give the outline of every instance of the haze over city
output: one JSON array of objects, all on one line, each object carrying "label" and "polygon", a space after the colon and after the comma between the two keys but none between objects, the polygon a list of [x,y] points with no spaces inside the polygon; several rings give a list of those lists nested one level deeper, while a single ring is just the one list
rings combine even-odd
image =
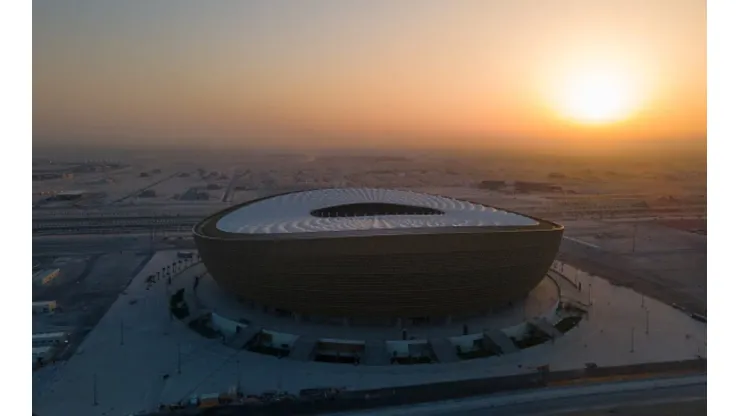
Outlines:
[{"label": "haze over city", "polygon": [[705,2],[692,0],[434,1],[280,1],[132,1],[118,2],[55,0],[33,2],[33,113],[34,145],[156,146],[326,148],[424,148],[491,149],[511,147],[568,149],[575,152],[640,143],[679,143],[703,149],[706,138],[706,43]]},{"label": "haze over city", "polygon": [[[533,415],[604,416],[614,413],[657,416],[706,415],[708,338],[706,5],[697,0],[35,0],[33,6],[32,258],[10,261],[12,278],[32,295],[31,346],[18,342],[12,361],[32,352],[32,413],[39,416],[299,414]],[[27,300],[14,288],[5,292],[20,303],[8,308],[22,311]],[[6,233],[9,245],[22,245],[23,229]],[[713,309],[712,320],[736,317]],[[20,215],[7,215],[10,224],[24,224]],[[32,260],[31,286],[22,278]]]}]

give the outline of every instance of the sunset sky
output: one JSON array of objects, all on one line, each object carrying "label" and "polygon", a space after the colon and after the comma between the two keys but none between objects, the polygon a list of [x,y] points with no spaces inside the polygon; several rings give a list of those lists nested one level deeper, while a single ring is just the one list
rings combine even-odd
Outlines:
[{"label": "sunset sky", "polygon": [[270,0],[258,1],[226,0],[33,0],[33,124],[35,140],[41,143],[108,143],[249,146],[337,147],[435,147],[494,148],[498,146],[545,146],[555,143],[586,146],[641,140],[706,140],[706,8],[704,0]]}]

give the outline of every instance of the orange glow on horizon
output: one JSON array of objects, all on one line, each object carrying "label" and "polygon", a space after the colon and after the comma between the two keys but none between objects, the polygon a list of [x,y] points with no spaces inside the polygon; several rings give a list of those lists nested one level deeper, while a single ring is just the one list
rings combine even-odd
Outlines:
[{"label": "orange glow on horizon", "polygon": [[355,146],[376,147],[440,145],[460,148],[530,145],[558,142],[597,147],[597,142],[696,137],[703,140],[706,133],[706,38],[705,3],[693,0],[612,1],[576,0],[545,2],[539,0],[422,2],[404,7],[393,1],[349,3],[316,8],[268,2],[207,3],[202,13],[175,0],[167,7],[150,2],[93,3],[85,8],[70,0],[34,4],[33,93],[33,134],[57,140],[97,141],[118,135],[145,144],[167,139],[171,142],[237,145]]}]

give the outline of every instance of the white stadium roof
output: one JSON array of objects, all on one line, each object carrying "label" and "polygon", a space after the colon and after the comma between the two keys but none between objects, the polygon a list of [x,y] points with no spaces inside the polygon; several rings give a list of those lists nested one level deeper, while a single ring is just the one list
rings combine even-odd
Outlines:
[{"label": "white stadium roof", "polygon": [[[284,194],[262,200],[246,205],[227,214],[217,221],[216,227],[222,232],[250,234],[262,234],[399,229],[416,228],[487,226],[533,226],[539,224],[535,220],[518,214],[500,210],[482,205],[450,198],[408,191],[367,188],[339,188],[314,190]],[[312,215],[311,211],[335,206],[365,203],[375,203],[396,204],[413,207],[428,208],[443,211],[442,215],[382,215],[378,216],[320,217]]]}]

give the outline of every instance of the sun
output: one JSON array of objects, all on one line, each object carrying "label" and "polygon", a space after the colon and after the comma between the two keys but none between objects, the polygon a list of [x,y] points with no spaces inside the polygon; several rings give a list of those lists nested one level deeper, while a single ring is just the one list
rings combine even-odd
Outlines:
[{"label": "sun", "polygon": [[635,109],[636,105],[635,98],[635,87],[631,85],[627,77],[616,72],[600,71],[590,71],[572,75],[562,86],[558,111],[565,117],[576,122],[586,124],[604,124],[618,122],[628,117]]}]

